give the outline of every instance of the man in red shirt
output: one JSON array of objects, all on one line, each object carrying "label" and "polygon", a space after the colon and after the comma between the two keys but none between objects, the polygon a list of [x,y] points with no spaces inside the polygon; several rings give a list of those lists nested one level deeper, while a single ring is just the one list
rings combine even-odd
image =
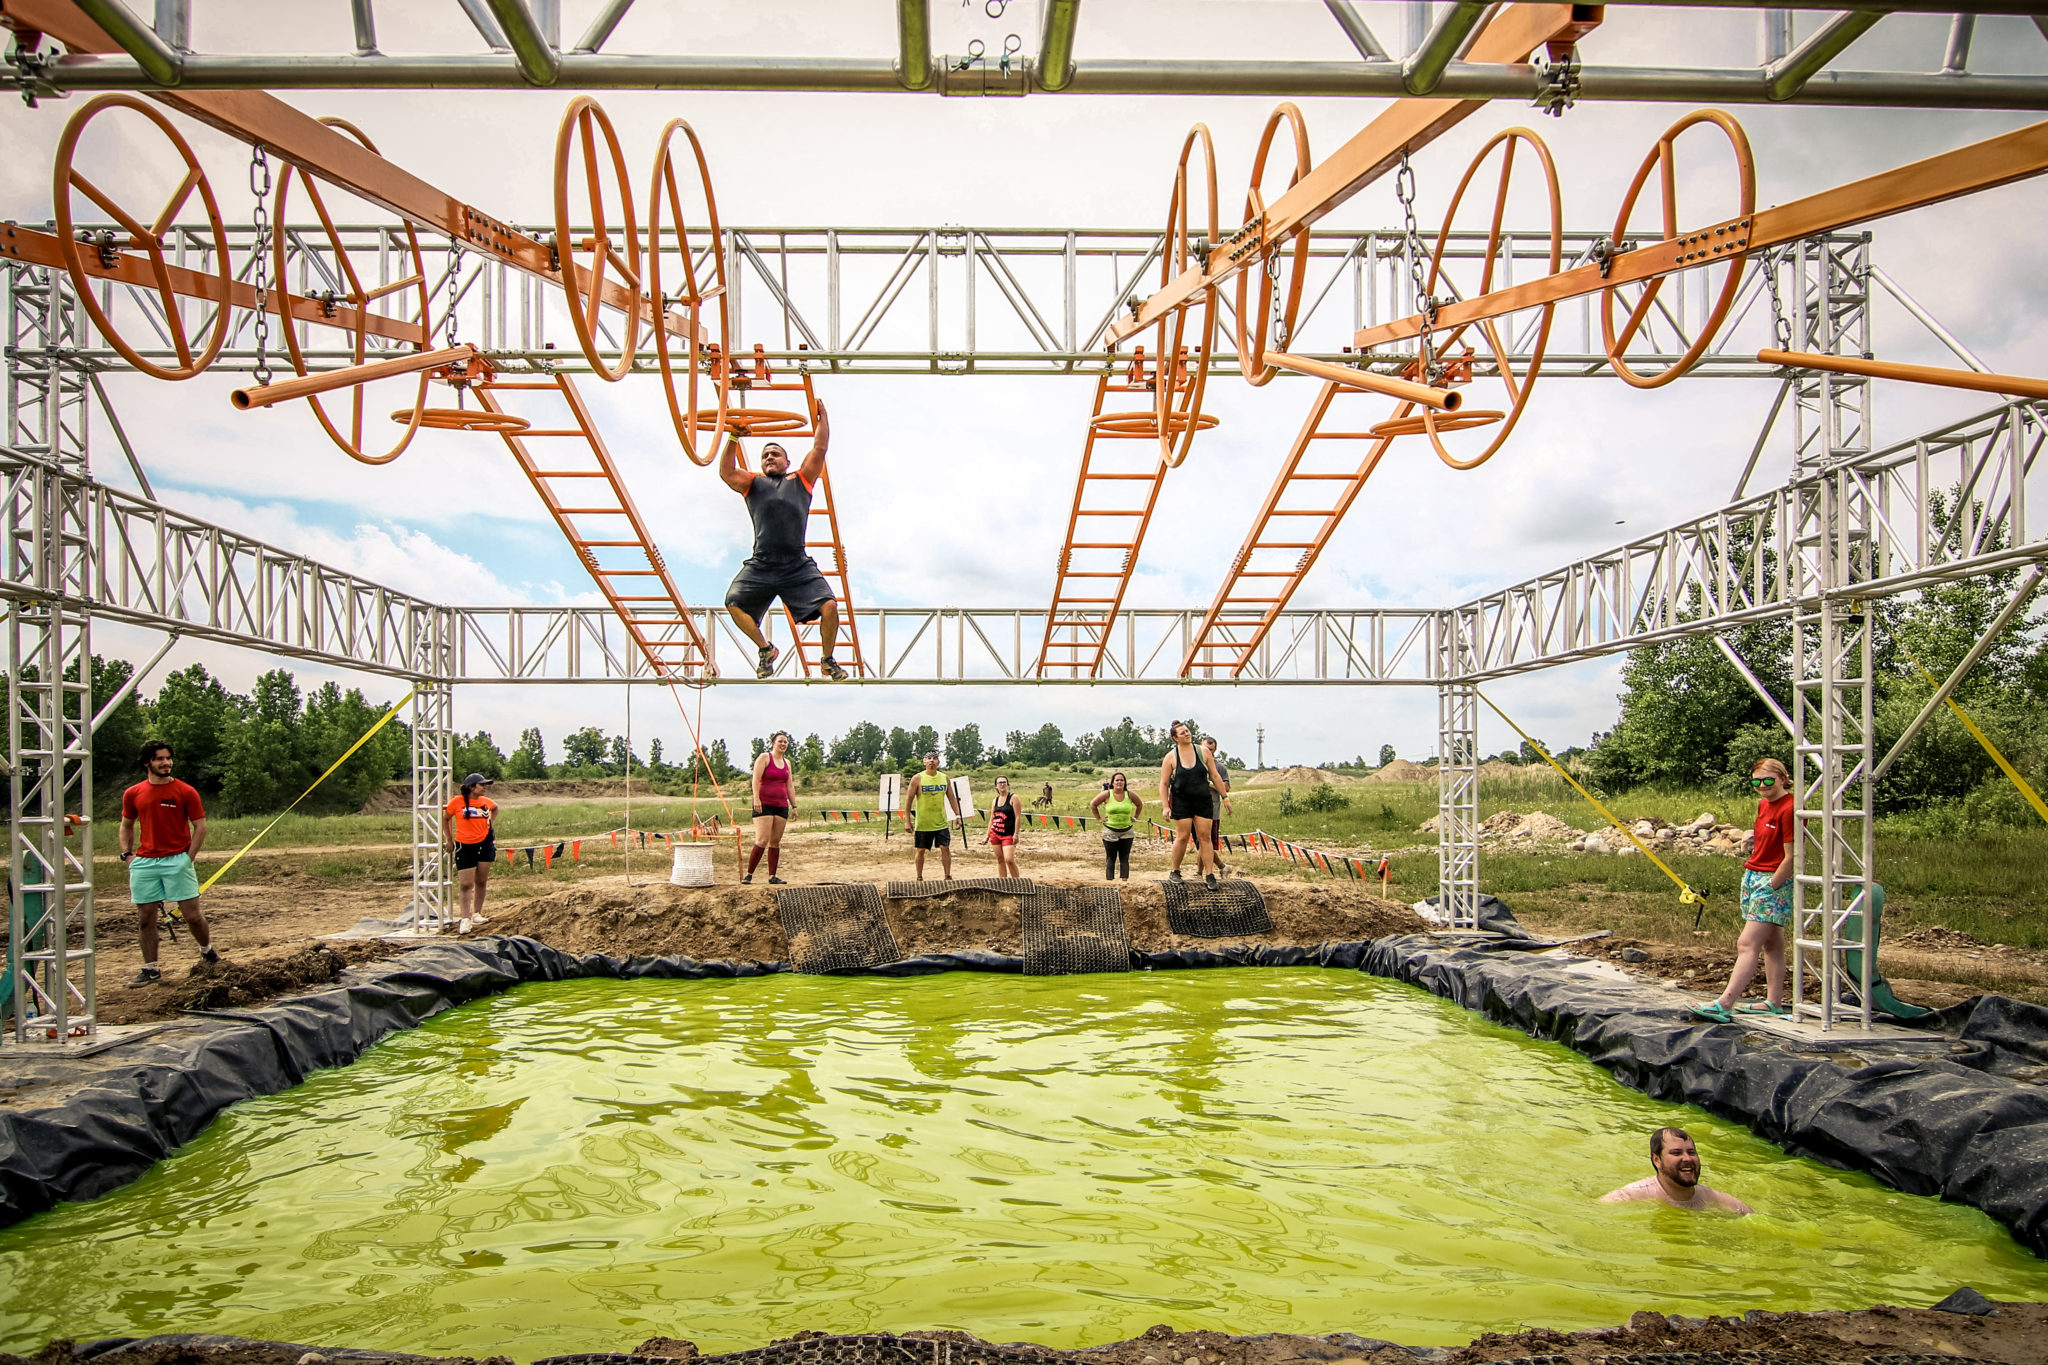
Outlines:
[{"label": "man in red shirt", "polygon": [[1728,985],[1719,998],[1694,1009],[1695,1014],[1718,1023],[1734,1023],[1732,1009],[1753,981],[1760,959],[1765,965],[1766,1001],[1743,1005],[1733,1013],[1781,1016],[1792,1013],[1786,1001],[1787,947],[1785,933],[1792,920],[1791,882],[1794,864],[1788,846],[1797,833],[1789,770],[1777,758],[1764,758],[1755,765],[1750,782],[1759,799],[1751,857],[1746,861],[1741,891],[1742,930],[1737,944],[1737,959]]},{"label": "man in red shirt", "polygon": [[199,886],[192,860],[205,845],[206,821],[200,795],[192,786],[172,777],[173,757],[169,744],[152,739],[143,745],[139,755],[147,777],[123,793],[119,841],[121,859],[129,865],[131,897],[138,909],[143,966],[128,985],[145,986],[162,980],[157,964],[159,915],[165,902],[175,902],[200,949],[202,960],[212,965],[221,959],[210,943],[210,930],[199,904]]}]

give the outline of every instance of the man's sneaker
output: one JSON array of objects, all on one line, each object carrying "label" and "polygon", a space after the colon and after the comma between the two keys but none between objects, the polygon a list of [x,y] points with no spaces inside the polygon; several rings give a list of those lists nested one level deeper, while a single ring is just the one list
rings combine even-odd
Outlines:
[{"label": "man's sneaker", "polygon": [[222,960],[218,951],[209,946],[201,951],[201,961],[209,965],[219,965]]},{"label": "man's sneaker", "polygon": [[750,885],[753,881],[753,873],[746,873],[740,879],[740,885]]},{"label": "man's sneaker", "polygon": [[1204,881],[1207,887],[1211,890],[1217,889],[1219,884],[1216,873],[1212,872],[1204,875]]},{"label": "man's sneaker", "polygon": [[784,880],[778,876],[771,875],[768,879],[768,885],[783,885],[787,884]]},{"label": "man's sneaker", "polygon": [[162,978],[160,969],[153,965],[145,965],[127,982],[127,986],[131,988],[142,987],[159,983]]},{"label": "man's sneaker", "polygon": [[767,679],[772,676],[780,651],[772,643],[759,648],[756,672],[757,678]]},{"label": "man's sneaker", "polygon": [[1183,880],[1182,874],[1180,870],[1176,868],[1171,870],[1168,877],[1168,880],[1176,882]]},{"label": "man's sneaker", "polygon": [[847,671],[830,656],[826,656],[820,660],[821,670],[828,679],[835,681],[844,681],[848,676]]}]

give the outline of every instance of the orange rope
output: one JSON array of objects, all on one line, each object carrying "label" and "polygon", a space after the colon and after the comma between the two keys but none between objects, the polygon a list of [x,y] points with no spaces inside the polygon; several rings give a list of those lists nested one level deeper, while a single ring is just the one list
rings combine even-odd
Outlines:
[{"label": "orange rope", "polygon": [[693,791],[692,795],[693,825],[699,825],[697,811],[700,789],[699,771],[709,779],[729,823],[737,824],[731,805],[726,798],[715,774],[710,768],[701,740],[701,718],[703,689],[698,690],[698,723],[693,725],[687,709],[677,691],[675,685],[671,684],[669,690],[692,737],[695,760],[693,764]]}]

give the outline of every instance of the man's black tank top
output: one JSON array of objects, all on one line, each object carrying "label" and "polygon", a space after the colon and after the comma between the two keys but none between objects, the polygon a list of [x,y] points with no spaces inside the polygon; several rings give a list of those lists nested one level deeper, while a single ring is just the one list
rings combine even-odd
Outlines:
[{"label": "man's black tank top", "polygon": [[812,496],[799,474],[793,471],[779,479],[757,474],[747,490],[746,503],[755,531],[751,563],[762,566],[786,566],[807,558],[805,544]]}]

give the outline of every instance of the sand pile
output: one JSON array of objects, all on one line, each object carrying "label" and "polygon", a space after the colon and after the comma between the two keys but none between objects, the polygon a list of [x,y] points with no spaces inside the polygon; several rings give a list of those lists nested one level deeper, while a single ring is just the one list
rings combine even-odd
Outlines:
[{"label": "sand pile", "polygon": [[1249,774],[1237,786],[1293,786],[1327,784],[1337,780],[1334,775],[1314,767],[1295,766],[1277,770],[1255,771]]},{"label": "sand pile", "polygon": [[1373,781],[1435,781],[1437,770],[1403,759],[1397,759],[1372,773],[1364,780]]}]

